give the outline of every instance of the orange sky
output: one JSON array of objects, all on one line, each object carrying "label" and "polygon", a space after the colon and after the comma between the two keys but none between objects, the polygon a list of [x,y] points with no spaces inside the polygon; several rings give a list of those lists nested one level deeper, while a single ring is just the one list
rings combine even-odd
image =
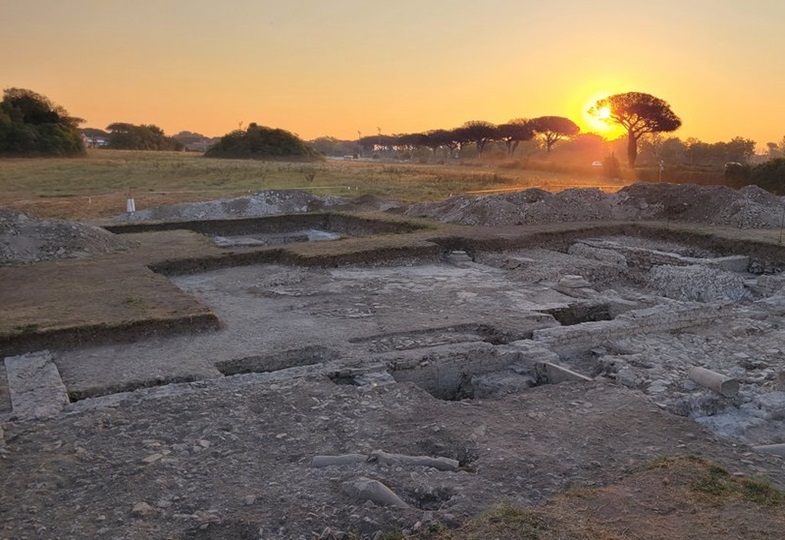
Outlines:
[{"label": "orange sky", "polygon": [[34,89],[87,121],[84,126],[103,128],[114,121],[159,124],[169,135],[184,129],[218,136],[249,122],[288,129],[307,139],[326,134],[349,139],[362,134],[412,132],[435,128],[451,128],[473,119],[502,123],[512,118],[551,115],[568,116],[587,128],[583,113],[595,97],[623,91],[646,91],[668,101],[684,123],[676,135],[713,142],[743,135],[758,142],[781,141],[785,132],[785,4],[779,0],[542,1],[516,0],[403,0],[379,3],[369,0],[209,0],[69,0],[0,0],[0,86]]}]

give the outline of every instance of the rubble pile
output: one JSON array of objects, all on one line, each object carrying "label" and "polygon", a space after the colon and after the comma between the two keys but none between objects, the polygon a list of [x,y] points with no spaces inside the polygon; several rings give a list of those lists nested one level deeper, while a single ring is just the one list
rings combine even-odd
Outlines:
[{"label": "rubble pile", "polygon": [[[699,331],[664,334],[649,333],[615,339],[594,350],[596,361],[604,376],[614,379],[620,385],[639,390],[673,414],[690,417],[709,428],[718,435],[752,444],[769,444],[783,441],[782,435],[785,424],[785,389],[782,368],[785,353],[781,347],[782,331],[776,324],[749,318],[751,312],[746,308],[738,308],[723,324]],[[741,383],[738,395],[726,397],[696,384],[687,376],[693,366],[707,367]]]},{"label": "rubble pile", "polygon": [[312,212],[342,205],[347,200],[336,197],[320,197],[301,190],[269,190],[246,196],[200,202],[186,203],[140,210],[123,214],[117,217],[115,221],[180,221],[264,216],[278,214],[292,214]]},{"label": "rubble pile", "polygon": [[11,209],[0,208],[0,266],[28,263],[54,259],[82,257],[113,252],[128,249],[133,243],[99,228],[75,222],[51,219],[39,219]]},{"label": "rubble pile", "polygon": [[652,268],[647,274],[645,280],[649,289],[657,294],[676,300],[706,302],[719,302],[724,301],[737,302],[751,299],[752,295],[745,286],[744,280],[739,274],[711,268],[704,265],[677,266],[667,265],[659,265]]},{"label": "rubble pile", "polygon": [[489,226],[608,220],[670,220],[752,228],[771,228],[780,226],[785,206],[781,197],[777,197],[755,186],[747,186],[738,190],[722,186],[708,186],[643,183],[637,183],[609,195],[595,188],[575,188],[552,194],[539,189],[531,189],[519,192],[470,197],[460,196],[437,202],[414,204],[405,211],[407,215],[428,217],[449,223]]},{"label": "rubble pile", "polygon": [[401,207],[401,203],[382,199],[368,195],[352,198],[329,196],[320,196],[299,190],[268,190],[245,196],[207,201],[186,203],[140,210],[120,215],[114,219],[119,222],[138,221],[180,221],[256,217],[285,214],[296,214],[329,210],[366,211],[388,211]]}]

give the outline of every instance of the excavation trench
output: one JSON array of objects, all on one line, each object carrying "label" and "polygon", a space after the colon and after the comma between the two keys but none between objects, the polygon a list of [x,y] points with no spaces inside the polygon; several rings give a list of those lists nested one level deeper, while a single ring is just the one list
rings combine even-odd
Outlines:
[{"label": "excavation trench", "polygon": [[250,373],[268,373],[296,367],[314,365],[334,360],[339,356],[336,352],[320,346],[312,346],[304,348],[286,351],[271,355],[259,355],[224,361],[216,363],[215,366],[223,375],[228,376]]}]

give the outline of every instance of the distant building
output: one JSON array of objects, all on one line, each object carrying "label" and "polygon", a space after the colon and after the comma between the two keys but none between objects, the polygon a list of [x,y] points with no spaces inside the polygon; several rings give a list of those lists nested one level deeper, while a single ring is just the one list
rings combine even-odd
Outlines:
[{"label": "distant building", "polygon": [[83,140],[85,147],[90,148],[101,148],[109,146],[109,141],[107,139],[100,137],[87,137],[83,135]]}]

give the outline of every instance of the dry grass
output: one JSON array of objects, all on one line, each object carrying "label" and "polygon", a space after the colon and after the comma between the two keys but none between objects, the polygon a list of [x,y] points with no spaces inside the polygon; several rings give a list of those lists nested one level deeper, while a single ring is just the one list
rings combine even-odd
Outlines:
[{"label": "dry grass", "polygon": [[719,466],[695,457],[665,458],[617,483],[603,488],[570,490],[537,508],[501,506],[452,530],[441,527],[431,527],[409,538],[420,540],[470,540],[493,539],[518,540],[668,540],[676,538],[688,538],[697,540],[781,538],[785,522],[785,507],[783,493],[762,479],[735,476]]},{"label": "dry grass", "polygon": [[[0,205],[10,206],[45,217],[88,219],[108,217],[124,211],[127,196],[132,193],[138,208],[242,195],[268,189],[302,189],[319,194],[349,196],[369,195],[408,202],[441,199],[462,193],[520,189],[535,187],[551,190],[608,184],[600,178],[581,178],[568,174],[478,165],[424,165],[412,163],[391,163],[344,161],[327,161],[319,163],[296,163],[211,159],[194,153],[90,150],[86,158],[52,159],[0,159]],[[615,190],[623,185],[614,184],[602,187]]]}]

